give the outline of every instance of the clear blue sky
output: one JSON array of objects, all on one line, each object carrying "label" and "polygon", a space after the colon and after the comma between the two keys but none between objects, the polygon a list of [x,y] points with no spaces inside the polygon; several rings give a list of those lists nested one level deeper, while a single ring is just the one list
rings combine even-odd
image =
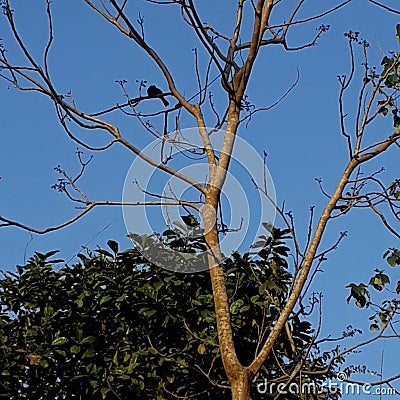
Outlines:
[{"label": "clear blue sky", "polygon": [[[358,31],[370,44],[370,63],[378,65],[385,51],[399,49],[394,35],[397,18],[363,0],[355,1],[336,13],[302,27],[295,27],[288,36],[289,44],[296,47],[311,39],[320,24],[330,24],[331,28],[314,47],[298,52],[285,53],[280,47],[267,47],[259,56],[248,91],[250,101],[260,107],[273,103],[296,79],[296,67],[300,72],[300,81],[294,91],[271,111],[255,115],[247,128],[242,127],[239,134],[257,149],[268,153],[268,166],[275,185],[278,201],[285,200],[287,209],[293,210],[300,236],[304,241],[309,207],[315,204],[317,216],[324,204],[324,200],[313,178],[322,177],[327,191],[332,190],[343,168],[346,157],[346,144],[340,134],[337,99],[339,88],[337,75],[349,72],[347,42],[343,35],[348,30]],[[74,154],[76,147],[66,136],[55,115],[54,108],[49,100],[35,93],[20,93],[0,80],[1,145],[0,150],[0,215],[40,228],[59,224],[76,213],[74,206],[60,194],[50,188],[59,177],[53,169],[58,164],[71,173],[79,169]],[[133,93],[136,80],[144,79],[166,89],[166,84],[156,67],[144,54],[79,0],[65,2],[53,1],[55,40],[50,57],[50,71],[57,89],[61,94],[71,91],[79,107],[88,112],[94,112],[125,101],[115,80],[126,79]],[[323,290],[325,323],[323,331],[337,336],[348,324],[364,326],[369,312],[355,314],[355,307],[345,303],[348,282],[367,281],[375,267],[388,269],[381,257],[385,250],[398,244],[371,213],[355,211],[331,223],[324,240],[325,245],[332,244],[341,230],[349,230],[348,237],[324,265],[324,273],[316,277],[315,290]],[[0,229],[0,269],[12,269],[35,251],[61,250],[61,257],[70,261],[84,244],[92,248],[105,245],[108,239],[118,240],[123,248],[129,246],[120,207],[97,209],[71,227],[43,236],[33,235],[15,228]],[[197,45],[194,37],[180,19],[179,9],[175,7],[162,7],[142,1],[133,1],[129,13],[135,21],[139,11],[145,19],[146,39],[152,44],[175,74],[178,88],[189,96],[196,92],[196,81],[193,71],[193,47]],[[97,153],[81,183],[93,200],[120,200],[126,174],[134,158],[128,151],[116,146],[103,153]],[[40,56],[46,40],[46,21],[42,1],[24,1],[14,5],[19,30],[34,55]],[[215,25],[220,32],[230,34],[234,21],[227,9],[233,8],[233,2],[225,0],[216,2],[204,2],[199,9],[204,22]],[[115,113],[109,119],[120,126],[137,146],[143,146],[153,139],[140,130],[136,122]],[[387,182],[393,180],[398,172],[398,152],[391,151],[387,156],[370,167],[370,172],[384,164],[388,168]],[[310,0],[298,16],[303,18],[336,4],[333,0],[323,2]],[[18,63],[22,63],[22,57],[11,44],[5,21],[1,21],[0,34],[9,50],[8,57]],[[367,362],[372,368],[379,369],[380,355],[378,351],[357,356],[354,362]],[[349,120],[354,112],[354,104],[361,81],[357,80],[347,99]],[[390,359],[390,344],[386,343],[386,375],[396,373],[397,358]],[[106,137],[92,132],[80,132],[80,137],[94,144],[105,143]],[[389,132],[391,123],[383,121],[376,128]],[[357,69],[361,71],[361,52],[357,49]],[[143,105],[143,110],[156,110],[156,104]],[[184,128],[191,127],[192,121],[187,118],[183,120]],[[398,271],[390,271],[394,282],[398,277]],[[216,97],[217,105],[224,104]]]}]

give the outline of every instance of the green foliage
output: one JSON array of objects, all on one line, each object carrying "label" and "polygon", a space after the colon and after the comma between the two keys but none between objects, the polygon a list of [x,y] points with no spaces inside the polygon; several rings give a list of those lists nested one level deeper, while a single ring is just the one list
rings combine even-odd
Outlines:
[{"label": "green foliage", "polygon": [[194,227],[199,225],[199,223],[196,217],[197,216],[191,215],[193,214],[189,214],[185,216],[181,216],[182,219],[186,225],[190,227]]},{"label": "green foliage", "polygon": [[[109,250],[99,249],[93,253],[79,254],[80,263],[55,269],[53,265],[61,260],[50,260],[56,252],[44,254],[36,253],[26,265],[17,268],[18,273],[4,272],[0,285],[1,316],[0,324],[0,394],[11,400],[22,399],[37,400],[52,399],[170,399],[175,395],[197,399],[211,398],[230,399],[230,390],[212,384],[227,385],[219,352],[211,286],[208,272],[193,274],[182,274],[157,267],[146,260],[136,248],[120,252],[116,241],[108,241]],[[224,264],[232,317],[232,327],[237,340],[235,344],[241,363],[248,364],[274,324],[287,297],[291,278],[285,258],[290,250],[283,244],[287,233],[273,227],[270,237],[263,237],[256,247],[261,250],[257,258],[251,259],[250,254],[234,253]],[[255,379],[274,379],[282,375],[282,368],[289,373],[310,344],[313,334],[311,324],[294,314],[289,322],[295,352],[284,331],[280,336],[274,348],[274,352]],[[322,370],[332,357],[332,353],[319,354],[318,348],[313,348],[304,365],[305,369]],[[167,242],[181,249],[182,241],[188,246],[188,239],[166,230],[161,237]],[[321,383],[325,377],[315,375],[314,382]],[[255,391],[253,395],[254,400],[263,397]],[[151,239],[136,237],[152,245]],[[262,339],[259,334],[266,329]],[[293,395],[287,399],[299,398]]]},{"label": "green foliage", "polygon": [[370,279],[369,285],[370,285],[375,289],[379,291],[383,290],[386,284],[390,283],[390,280],[388,276],[381,271],[377,269],[375,269],[376,274]]},{"label": "green foliage", "polygon": [[366,300],[370,298],[370,294],[368,290],[367,291],[367,287],[364,283],[360,283],[359,285],[352,283],[345,287],[351,288],[350,289],[350,294],[347,300],[348,304],[352,297],[357,307],[362,308],[366,306],[370,303]]},{"label": "green foliage", "polygon": [[397,179],[389,185],[389,196],[393,198],[395,200],[400,201],[400,179]]},{"label": "green foliage", "polygon": [[[398,108],[396,99],[397,99],[400,88],[400,64],[399,59],[400,53],[391,52],[381,60],[381,64],[383,68],[382,72],[380,74],[376,74],[375,69],[372,69],[367,80],[375,84],[378,80],[382,81],[380,85],[383,87],[380,89],[383,99],[378,101],[378,113],[387,116],[390,110],[391,112],[394,127],[400,127],[400,113]],[[396,25],[396,38],[399,40],[400,25]]]},{"label": "green foliage", "polygon": [[[379,87],[379,92],[382,97],[377,103],[378,109],[376,111],[384,116],[391,115],[393,122],[393,126],[397,129],[400,125],[400,111],[398,107],[397,100],[400,89],[400,52],[389,52],[389,54],[383,57],[381,64],[383,68],[381,72],[377,73],[374,67],[370,69],[368,77],[365,82],[372,83],[375,87]],[[370,279],[368,285],[364,283],[356,284],[352,283],[347,286],[350,290],[350,294],[347,299],[348,303],[352,298],[358,308],[367,308],[374,304],[371,301],[371,294],[368,288],[370,287],[381,293],[390,283],[389,276],[385,274],[383,270],[375,269],[375,274]],[[385,328],[398,306],[398,299],[388,300],[384,299],[380,306],[376,306],[377,311],[369,318],[373,322],[370,326],[370,331],[379,331],[380,328]],[[389,201],[394,204],[400,200],[400,180],[396,179],[389,185],[386,193]],[[387,251],[383,256],[392,268],[400,264],[400,251],[393,248]],[[400,23],[396,27],[396,38],[400,43]],[[395,292],[400,295],[400,279],[396,284]],[[351,40],[358,40],[358,33],[353,33]]]},{"label": "green foliage", "polygon": [[400,265],[400,252],[399,250],[394,248],[391,248],[385,252],[383,256],[383,258],[386,258],[387,263],[392,267],[394,267]]},{"label": "green foliage", "polygon": [[[361,283],[358,286],[352,283],[347,286],[350,290],[350,294],[347,299],[347,303],[353,298],[356,305],[360,308],[374,306],[375,313],[368,318],[371,322],[370,327],[370,331],[378,331],[385,328],[393,316],[397,313],[400,302],[398,298],[394,298],[390,300],[384,299],[379,306],[375,305],[371,302],[371,294],[368,290],[368,286],[381,293],[384,289],[387,289],[387,285],[390,285],[390,277],[382,271],[384,270],[374,269],[375,274],[370,279],[368,285]],[[393,248],[391,248],[384,253],[383,257],[390,266],[391,267],[400,266],[400,250]],[[396,284],[395,293],[400,295],[400,279]]]}]

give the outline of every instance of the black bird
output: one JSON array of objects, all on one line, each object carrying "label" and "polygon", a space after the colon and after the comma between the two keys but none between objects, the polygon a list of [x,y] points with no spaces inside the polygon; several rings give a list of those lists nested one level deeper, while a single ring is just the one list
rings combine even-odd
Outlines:
[{"label": "black bird", "polygon": [[148,96],[154,98],[160,98],[166,108],[169,104],[169,103],[165,98],[163,95],[163,92],[159,88],[154,85],[152,85],[148,87],[147,92]]}]

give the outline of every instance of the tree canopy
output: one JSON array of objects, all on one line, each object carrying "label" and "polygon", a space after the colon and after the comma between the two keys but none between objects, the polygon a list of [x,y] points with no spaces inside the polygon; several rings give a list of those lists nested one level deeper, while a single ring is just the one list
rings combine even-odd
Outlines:
[{"label": "tree canopy", "polygon": [[[146,399],[193,398],[231,398],[219,351],[210,278],[208,273],[187,274],[166,270],[148,262],[137,249],[129,249],[119,253],[116,241],[109,241],[109,250],[101,249],[78,255],[81,261],[71,266],[59,266],[62,261],[54,258],[57,252],[37,253],[23,266],[19,266],[16,273],[4,272],[0,284],[0,299],[2,306],[0,326],[1,394],[10,399],[42,400],[47,399]],[[249,363],[278,317],[290,287],[291,275],[287,269],[288,246],[284,245],[289,233],[275,228],[268,244],[254,260],[249,253],[241,255],[235,252],[224,264],[233,328],[236,338],[235,347],[242,364]],[[301,358],[304,372],[302,382],[315,382],[315,399],[335,398],[320,386],[326,377],[332,377],[342,358],[338,349],[322,353],[316,341],[315,329],[305,317],[297,313],[292,315],[274,346],[274,351],[254,381],[280,382],[292,374],[292,382],[298,382],[298,377],[293,373]],[[253,385],[253,399],[264,398]],[[296,393],[289,393],[285,399],[299,399]],[[185,237],[174,238],[173,247]],[[325,367],[329,361],[332,365],[331,370]],[[314,374],[307,377],[307,369]],[[195,248],[188,246],[188,253]]]}]

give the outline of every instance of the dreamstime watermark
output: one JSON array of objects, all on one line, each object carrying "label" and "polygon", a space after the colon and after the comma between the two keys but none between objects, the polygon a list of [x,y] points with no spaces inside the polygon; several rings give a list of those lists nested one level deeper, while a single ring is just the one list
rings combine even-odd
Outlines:
[{"label": "dreamstime watermark", "polygon": [[[135,245],[150,262],[166,269],[183,272],[198,272],[208,269],[205,249],[200,249],[195,253],[186,253],[168,245],[168,240],[154,233],[167,229],[171,238],[174,232],[194,240],[205,233],[201,215],[204,210],[204,195],[196,188],[197,184],[204,185],[212,174],[218,173],[218,166],[210,167],[198,128],[190,128],[171,133],[148,144],[141,152],[142,157],[136,157],[126,176],[123,192],[123,215],[126,228]],[[240,249],[241,244],[247,247],[261,235],[269,235],[262,223],[273,225],[275,218],[275,189],[261,153],[242,138],[222,130],[209,129],[209,138],[214,151],[216,164],[224,153],[224,139],[234,139],[235,143],[232,150],[229,170],[221,189],[220,204],[224,212],[222,221],[218,210],[218,220],[220,224],[220,245],[222,253],[227,256]],[[193,215],[200,224],[193,228],[187,225],[184,218]],[[260,192],[256,185],[267,189],[268,196]],[[190,201],[196,206],[191,208]],[[152,164],[147,160],[156,160]],[[172,169],[177,172],[171,174]],[[214,249],[207,249],[212,253]],[[207,210],[212,213],[217,211]]]},{"label": "dreamstime watermark", "polygon": [[273,382],[269,382],[266,380],[256,383],[257,392],[263,394],[267,397],[273,397],[279,394],[282,395],[289,394],[298,395],[302,394],[311,395],[317,395],[325,393],[328,393],[332,395],[338,394],[345,395],[392,395],[396,394],[396,390],[394,388],[386,387],[380,387],[374,386],[368,383],[361,384],[350,382],[346,382],[348,378],[347,374],[344,372],[339,372],[336,377],[336,380],[328,380],[320,384],[313,382],[300,382],[302,383],[292,382],[288,384],[283,382],[279,383]]}]

